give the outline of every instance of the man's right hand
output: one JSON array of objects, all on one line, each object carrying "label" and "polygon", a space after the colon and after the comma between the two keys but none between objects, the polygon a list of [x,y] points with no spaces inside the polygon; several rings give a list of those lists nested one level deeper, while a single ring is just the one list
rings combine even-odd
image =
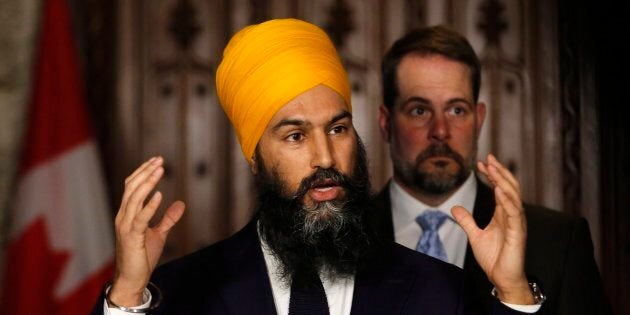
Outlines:
[{"label": "man's right hand", "polygon": [[149,222],[156,212],[162,200],[162,195],[158,190],[145,204],[145,200],[156,186],[164,172],[163,166],[163,157],[154,157],[143,164],[125,179],[125,188],[120,207],[115,219],[116,241],[116,270],[112,286],[109,295],[110,300],[118,305],[129,307],[137,306],[142,304],[142,295],[157,264],[163,250],[166,239],[169,232],[182,216],[185,208],[184,202],[178,201],[174,202],[166,211],[159,223],[153,227],[149,227]]}]

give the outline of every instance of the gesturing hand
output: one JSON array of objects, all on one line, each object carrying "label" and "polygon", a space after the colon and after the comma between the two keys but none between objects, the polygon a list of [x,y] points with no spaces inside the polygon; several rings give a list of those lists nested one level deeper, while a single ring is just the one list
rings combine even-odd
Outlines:
[{"label": "gesturing hand", "polygon": [[486,176],[494,188],[496,206],[493,217],[487,227],[482,230],[476,224],[471,214],[464,208],[457,206],[451,210],[455,219],[464,230],[467,235],[475,257],[477,261],[497,290],[499,299],[509,303],[525,305],[534,303],[524,271],[525,249],[527,235],[526,222],[521,199],[519,184],[512,174],[491,155],[489,155],[486,163],[478,162],[478,170]]},{"label": "gesturing hand", "polygon": [[180,201],[174,202],[166,211],[163,217],[157,225],[149,228],[149,222],[156,212],[162,200],[162,194],[158,191],[145,203],[145,201],[150,193],[156,186],[164,172],[162,165],[164,160],[160,157],[154,157],[143,164],[125,179],[125,188],[122,199],[121,205],[115,219],[116,243],[116,271],[109,296],[112,301],[119,305],[126,306],[136,306],[141,304],[142,294],[156,265],[163,250],[168,233],[183,214],[185,207],[184,203]]}]

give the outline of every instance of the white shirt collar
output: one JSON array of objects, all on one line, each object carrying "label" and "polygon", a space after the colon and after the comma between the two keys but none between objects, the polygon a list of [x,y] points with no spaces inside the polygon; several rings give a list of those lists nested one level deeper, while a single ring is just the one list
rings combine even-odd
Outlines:
[{"label": "white shirt collar", "polygon": [[[261,237],[259,238],[270,281],[274,303],[276,307],[276,313],[279,315],[288,315],[288,311],[290,300],[290,288],[282,278],[281,273],[281,263]],[[325,276],[321,278],[327,298],[330,314],[349,315],[351,310],[354,286],[354,276],[348,278],[332,279]]]},{"label": "white shirt collar", "polygon": [[463,206],[472,213],[476,196],[477,188],[477,182],[472,171],[467,179],[453,195],[440,205],[436,207],[432,207],[415,198],[404,190],[396,181],[391,180],[389,186],[390,200],[392,209],[396,209],[395,214],[393,218],[395,224],[403,225],[407,222],[413,222],[417,216],[421,214],[428,209],[436,209],[445,213],[452,218],[451,212],[451,208],[456,205]]}]

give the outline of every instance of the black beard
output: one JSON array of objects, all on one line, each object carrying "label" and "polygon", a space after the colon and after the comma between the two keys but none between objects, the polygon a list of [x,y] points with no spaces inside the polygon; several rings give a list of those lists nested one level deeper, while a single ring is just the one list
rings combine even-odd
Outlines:
[{"label": "black beard", "polygon": [[[281,276],[286,283],[301,282],[301,275],[323,272],[330,277],[346,277],[354,274],[361,258],[367,253],[374,239],[366,224],[366,208],[370,195],[370,184],[365,151],[360,140],[358,142],[354,171],[348,176],[334,169],[319,169],[312,175],[303,179],[297,192],[290,193],[275,169],[269,170],[265,169],[261,156],[257,154],[259,173],[256,177],[257,194],[257,212],[260,235],[275,256],[281,263]],[[337,200],[319,203],[307,208],[303,203],[304,197],[310,188],[324,180],[331,180],[341,186],[345,193]]]},{"label": "black beard", "polygon": [[[459,154],[451,149],[447,144],[441,143],[437,143],[430,146],[418,155],[415,161],[415,165],[403,165],[395,161],[395,173],[407,186],[416,187],[427,193],[438,195],[444,194],[454,190],[460,186],[465,182],[469,175],[472,163],[472,158],[467,161]],[[452,158],[459,167],[459,170],[454,174],[436,172],[432,173],[423,171],[420,166],[427,158],[442,156]],[[472,157],[477,156],[474,151]]]}]

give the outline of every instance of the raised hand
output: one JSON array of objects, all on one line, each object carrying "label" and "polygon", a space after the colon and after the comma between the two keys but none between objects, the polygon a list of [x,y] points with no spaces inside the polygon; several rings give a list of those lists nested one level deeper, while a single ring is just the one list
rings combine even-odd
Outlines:
[{"label": "raised hand", "polygon": [[159,191],[154,193],[148,201],[146,201],[150,193],[156,186],[164,172],[162,165],[164,160],[160,157],[154,157],[143,164],[130,175],[125,181],[125,187],[120,208],[115,219],[116,243],[116,270],[111,290],[109,296],[114,303],[124,306],[136,306],[141,304],[142,294],[149,281],[151,274],[155,268],[163,250],[168,233],[183,214],[185,207],[184,203],[180,201],[174,202],[166,211],[159,223],[153,227],[149,227],[149,222],[156,212],[162,200],[162,195]]},{"label": "raised hand", "polygon": [[455,219],[466,232],[475,257],[477,261],[497,290],[498,298],[505,302],[524,305],[535,303],[527,282],[524,269],[526,238],[527,238],[526,221],[523,209],[519,184],[512,174],[491,155],[488,155],[486,163],[478,162],[478,170],[487,177],[494,188],[496,204],[494,215],[486,228],[482,230],[476,224],[471,214],[462,207],[456,206],[451,210]]}]

